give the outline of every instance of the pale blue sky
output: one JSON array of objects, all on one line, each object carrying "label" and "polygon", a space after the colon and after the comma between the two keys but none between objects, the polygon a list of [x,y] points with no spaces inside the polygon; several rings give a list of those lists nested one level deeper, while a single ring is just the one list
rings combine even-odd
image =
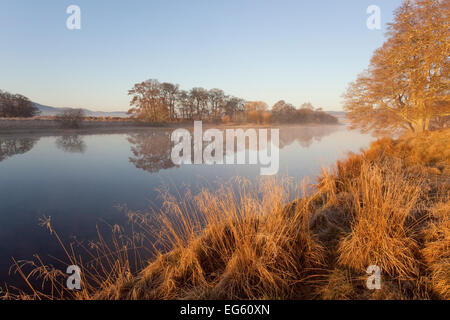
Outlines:
[{"label": "pale blue sky", "polygon": [[[22,94],[39,103],[59,107],[80,107],[103,111],[126,110],[129,104],[127,92],[135,83],[150,78],[179,84],[184,90],[199,86],[207,88],[221,88],[227,93],[249,100],[264,100],[270,105],[281,99],[299,105],[307,101],[330,110],[339,110],[345,88],[368,64],[373,51],[382,44],[386,25],[392,18],[392,11],[401,4],[401,0],[219,0],[135,0],[123,1],[89,0],[0,0],[0,89]],[[369,30],[366,26],[368,5],[378,5],[381,9],[383,30]],[[67,30],[66,25],[66,9],[73,3],[81,8],[81,30]]]}]

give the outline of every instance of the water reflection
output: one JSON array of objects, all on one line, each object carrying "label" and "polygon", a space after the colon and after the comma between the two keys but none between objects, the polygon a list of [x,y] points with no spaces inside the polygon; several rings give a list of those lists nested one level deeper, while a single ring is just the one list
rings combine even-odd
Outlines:
[{"label": "water reflection", "polygon": [[[88,136],[70,137],[70,134],[4,134],[0,135],[0,160],[8,159],[0,163],[0,283],[13,282],[8,272],[11,265],[11,258],[28,259],[34,255],[65,257],[57,242],[38,226],[39,219],[44,215],[51,216],[59,233],[68,237],[75,235],[83,242],[97,238],[97,225],[124,225],[127,218],[116,209],[118,204],[125,205],[132,210],[148,212],[149,201],[154,209],[160,203],[157,190],[167,185],[174,195],[188,185],[194,194],[205,187],[211,190],[220,186],[220,181],[228,181],[238,175],[253,180],[260,178],[258,166],[181,166],[175,170],[163,170],[174,167],[170,157],[172,146],[170,138],[173,128],[140,128],[133,131],[108,134],[92,134]],[[354,131],[347,131],[345,126],[301,127],[287,126],[280,128],[280,176],[288,175],[298,181],[307,176],[313,177],[320,172],[321,166],[333,163],[347,151],[356,151],[367,146],[373,138]]]},{"label": "water reflection", "polygon": [[23,154],[31,150],[39,140],[39,137],[0,137],[0,162],[8,158],[19,154]]},{"label": "water reflection", "polygon": [[70,153],[84,153],[86,150],[86,145],[82,137],[81,137],[77,135],[71,135],[69,136],[62,136],[57,138],[55,142],[57,148],[65,152]]},{"label": "water reflection", "polygon": [[152,131],[135,133],[129,135],[128,140],[131,145],[131,151],[134,156],[129,158],[129,161],[136,166],[136,168],[144,170],[153,173],[165,169],[171,168],[175,166],[171,159],[171,153],[172,147],[171,136],[172,130],[150,130]]},{"label": "water reflection", "polygon": [[[151,173],[157,172],[163,169],[167,169],[175,167],[171,159],[171,153],[173,145],[171,141],[171,136],[173,129],[170,130],[162,129],[151,130],[151,131],[129,134],[128,139],[131,145],[131,151],[133,155],[128,160],[138,168]],[[305,148],[310,147],[313,143],[322,141],[321,139],[332,134],[337,131],[343,128],[340,126],[333,126],[292,127],[281,127],[279,137],[280,137],[279,146],[282,149],[296,142]],[[235,146],[235,153],[245,152],[250,147],[247,138],[245,146]],[[203,151],[206,146],[210,142],[203,142]],[[225,147],[223,151],[225,154]]]},{"label": "water reflection", "polygon": [[280,128],[280,144],[279,142],[280,149],[290,145],[295,142],[298,142],[302,147],[307,148],[311,146],[315,142],[320,142],[322,138],[326,137],[339,130],[342,129],[340,126],[322,126],[300,127],[284,127]]}]

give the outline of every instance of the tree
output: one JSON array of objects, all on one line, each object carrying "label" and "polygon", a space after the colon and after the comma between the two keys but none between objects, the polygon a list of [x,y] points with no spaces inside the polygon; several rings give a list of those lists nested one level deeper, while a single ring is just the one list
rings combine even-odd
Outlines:
[{"label": "tree", "polygon": [[0,90],[0,117],[32,117],[38,114],[39,112],[38,108],[26,97],[22,95],[18,94],[13,94]]},{"label": "tree", "polygon": [[205,88],[198,87],[196,88],[191,89],[190,94],[190,95],[193,100],[195,108],[195,114],[196,118],[200,120],[208,116],[209,112],[208,107],[208,92]]},{"label": "tree", "polygon": [[232,119],[233,117],[237,112],[244,111],[245,102],[243,99],[235,97],[228,97],[225,102],[224,105],[224,111],[226,115]]},{"label": "tree", "polygon": [[169,107],[166,99],[164,98],[162,86],[157,80],[151,79],[144,82],[135,84],[128,94],[133,97],[129,105],[133,107],[128,112],[128,114],[134,114],[139,120],[149,122],[164,122],[169,120],[170,116]]},{"label": "tree", "polygon": [[176,109],[175,111],[179,90],[179,85],[177,85],[170,83],[162,83],[161,86],[161,90],[164,102],[167,107],[169,112],[169,116],[170,120],[174,120],[176,117]]},{"label": "tree", "polygon": [[359,76],[355,82],[351,83],[344,97],[345,101],[344,107],[349,113],[349,119],[354,127],[359,127],[366,131],[373,130],[380,132],[391,130],[406,129],[415,132],[420,132],[429,130],[432,124],[442,123],[442,118],[450,116],[450,78],[449,58],[450,54],[449,37],[449,12],[450,2],[446,0],[409,0],[404,2],[400,8],[396,10],[394,21],[388,27],[387,39],[381,48],[376,50],[371,60],[369,68]]},{"label": "tree", "polygon": [[283,100],[281,100],[279,101],[272,106],[272,112],[276,114],[276,113],[280,113],[286,104],[287,103]]},{"label": "tree", "polygon": [[224,91],[223,91],[219,89],[213,89],[209,90],[208,95],[209,102],[211,109],[211,117],[215,120],[217,120],[221,118],[223,111],[226,98]]},{"label": "tree", "polygon": [[295,115],[296,111],[295,107],[291,104],[287,103],[283,100],[279,100],[272,108],[272,114],[276,121],[283,122],[289,122],[293,120],[294,120]]},{"label": "tree", "polygon": [[264,102],[260,101],[251,101],[253,102],[248,102],[245,106],[245,110],[247,113],[247,119],[251,122],[262,123],[264,120],[264,114],[267,110],[268,109],[268,105]]},{"label": "tree", "polygon": [[192,120],[195,112],[194,100],[188,92],[184,90],[180,91],[177,96],[177,99],[180,106],[181,116],[184,119]]}]

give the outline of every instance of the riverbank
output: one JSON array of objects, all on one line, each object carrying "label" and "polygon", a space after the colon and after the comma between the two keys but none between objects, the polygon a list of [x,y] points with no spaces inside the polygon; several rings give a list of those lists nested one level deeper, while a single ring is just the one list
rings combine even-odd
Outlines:
[{"label": "riverbank", "polygon": [[[36,268],[34,274],[52,280],[55,285],[54,296],[43,295],[35,288],[33,297],[87,299],[450,299],[450,149],[450,129],[420,135],[405,136],[397,140],[385,138],[373,143],[366,151],[349,156],[321,174],[314,185],[303,185],[290,179],[262,179],[255,185],[240,178],[216,192],[205,191],[195,195],[186,194],[181,201],[169,195],[165,195],[165,204],[159,216],[153,213],[149,215],[128,211],[135,233],[126,238],[114,225],[113,238],[117,240],[108,246],[102,238],[91,247],[93,262],[84,264],[74,256],[69,257],[70,264],[79,265],[82,270],[83,284],[81,292],[68,291],[65,286],[66,276],[50,268]],[[370,276],[365,272],[370,265],[379,268],[381,289],[370,290],[366,283]],[[136,272],[134,267],[143,250],[157,250],[152,258],[143,260]],[[142,238],[157,239],[152,247],[142,247]],[[6,298],[29,298],[25,294],[14,296],[8,292]],[[55,234],[49,220],[42,222]]]},{"label": "riverbank", "polygon": [[82,123],[81,127],[78,129],[73,129],[61,128],[60,124],[52,117],[36,117],[32,118],[4,118],[0,119],[0,133],[29,133],[52,132],[72,132],[77,133],[94,132],[101,132],[114,130],[118,130],[122,131],[137,128],[151,126],[130,119],[108,120],[97,119],[85,120]]},{"label": "riverbank", "polygon": [[[0,134],[11,133],[77,133],[81,134],[88,133],[121,132],[143,128],[189,128],[193,126],[193,121],[184,121],[169,123],[148,123],[142,122],[129,118],[105,119],[101,118],[90,118],[83,121],[80,128],[74,129],[61,128],[60,124],[52,117],[36,117],[32,118],[0,118]],[[290,126],[311,126],[334,125],[342,125],[339,123],[330,124],[312,123],[286,124],[280,124],[276,123],[270,124],[261,124],[241,122],[231,122],[227,123],[203,121],[204,127],[237,127],[244,128]]]},{"label": "riverbank", "polygon": [[[100,299],[368,299],[450,299],[450,150],[450,129],[419,136],[409,136],[398,140],[384,139],[377,141],[366,152],[349,156],[346,160],[339,161],[333,170],[324,171],[311,194],[287,206],[282,205],[290,186],[267,183],[262,186],[265,196],[262,204],[255,195],[242,193],[235,195],[231,189],[215,194],[206,193],[197,198],[197,210],[206,217],[207,227],[199,234],[195,227],[164,222],[172,250],[157,257],[137,276],[129,278],[124,277],[95,293],[92,297]],[[381,288],[370,291],[365,285],[369,276],[365,270],[370,266],[377,266],[381,272]],[[176,228],[183,231],[181,236],[171,232]],[[182,212],[182,205],[172,204]],[[243,208],[237,203],[248,203]]]}]

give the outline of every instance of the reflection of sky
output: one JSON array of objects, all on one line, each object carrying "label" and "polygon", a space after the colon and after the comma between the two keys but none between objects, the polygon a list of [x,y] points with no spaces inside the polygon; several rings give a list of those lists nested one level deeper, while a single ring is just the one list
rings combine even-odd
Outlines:
[{"label": "reflection of sky", "polygon": [[[57,147],[57,137],[41,137],[33,149],[26,153],[9,157],[0,163],[0,280],[4,280],[4,272],[10,264],[10,257],[29,258],[33,253],[58,254],[53,241],[48,234],[37,225],[39,217],[43,215],[51,216],[57,230],[66,236],[76,235],[82,238],[90,239],[95,238],[95,226],[103,219],[112,223],[123,222],[123,217],[113,206],[117,204],[127,204],[130,209],[145,210],[152,202],[158,204],[156,188],[166,185],[169,189],[183,191],[183,186],[190,185],[194,191],[203,185],[212,187],[217,182],[228,180],[232,177],[238,175],[253,179],[259,176],[259,165],[184,165],[152,173],[136,168],[129,160],[133,156],[127,134],[99,135],[80,136],[85,147],[82,153],[66,152]],[[300,178],[318,173],[322,164],[326,166],[345,155],[345,151],[357,151],[362,147],[367,146],[371,138],[365,135],[348,131],[342,126],[321,135],[316,132],[308,145],[300,139],[304,131],[288,132],[290,138],[286,138],[286,131],[280,130],[280,141],[284,135],[287,142],[280,151],[280,168],[279,175],[288,175]],[[299,139],[291,139],[297,135]]]}]

